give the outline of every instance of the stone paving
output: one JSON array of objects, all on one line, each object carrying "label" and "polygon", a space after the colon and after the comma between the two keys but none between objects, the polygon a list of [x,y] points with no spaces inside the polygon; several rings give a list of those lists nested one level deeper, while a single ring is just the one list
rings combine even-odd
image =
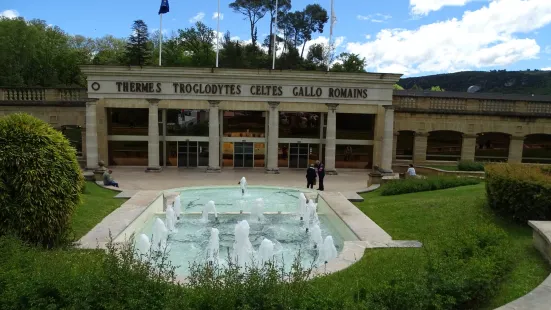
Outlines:
[{"label": "stone paving", "polygon": [[[223,169],[221,173],[205,173],[205,169],[188,169],[168,167],[159,172],[145,172],[145,168],[131,167],[110,167],[113,171],[113,177],[119,184],[120,188],[125,191],[130,190],[163,190],[182,187],[207,186],[211,185],[218,186],[222,186],[237,185],[242,176],[246,177],[248,184],[252,186],[257,185],[294,187],[299,188],[306,188],[306,178],[305,180],[306,169],[301,170],[281,169],[280,174],[266,174],[263,169]],[[364,192],[367,188],[368,171],[339,171],[339,175],[329,175],[324,178],[325,191],[348,192]]]}]

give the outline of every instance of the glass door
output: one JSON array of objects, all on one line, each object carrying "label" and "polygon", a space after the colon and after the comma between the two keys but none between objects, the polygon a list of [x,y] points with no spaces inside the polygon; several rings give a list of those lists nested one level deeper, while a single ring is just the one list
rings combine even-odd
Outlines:
[{"label": "glass door", "polygon": [[234,167],[239,168],[245,167],[250,168],[254,167],[254,143],[250,142],[234,142]]},{"label": "glass door", "polygon": [[289,168],[308,168],[309,155],[310,153],[309,144],[300,143],[290,144],[289,161]]},{"label": "glass door", "polygon": [[199,156],[198,147],[198,142],[194,141],[178,141],[178,167],[187,167],[185,168],[193,167],[198,167],[198,154]]}]

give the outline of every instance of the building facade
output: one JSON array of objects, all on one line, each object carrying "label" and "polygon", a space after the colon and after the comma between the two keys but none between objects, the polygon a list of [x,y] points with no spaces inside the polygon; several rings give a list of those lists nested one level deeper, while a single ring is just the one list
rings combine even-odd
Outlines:
[{"label": "building facade", "polygon": [[393,74],[359,74],[255,70],[176,68],[143,68],[88,66],[82,68],[88,78],[88,89],[0,88],[0,116],[16,112],[29,113],[62,130],[74,144],[83,161],[82,165],[94,169],[100,159],[112,166],[140,166],[156,172],[165,167],[199,167],[211,172],[236,168],[254,168],[277,174],[280,170],[306,167],[317,160],[324,161],[329,173],[345,169],[368,169],[374,166],[390,169],[392,165],[409,163],[433,165],[446,164],[462,160],[551,163],[551,96],[530,96],[441,92],[392,91],[392,86],[400,76]]},{"label": "building facade", "polygon": [[[375,165],[391,170],[392,160],[394,112],[392,104],[392,88],[401,75],[367,73],[363,74],[318,72],[182,68],[142,68],[87,66],[82,68],[88,80],[88,100],[86,104],[86,145],[87,167],[93,168],[100,159],[107,159],[110,165],[124,165],[145,166],[152,171],[160,170],[163,166],[204,167],[210,172],[216,172],[223,168],[263,168],[269,173],[278,173],[280,168],[305,168],[317,160],[324,161],[327,173],[336,173],[338,168],[367,168]],[[336,153],[345,153],[342,158]]]}]

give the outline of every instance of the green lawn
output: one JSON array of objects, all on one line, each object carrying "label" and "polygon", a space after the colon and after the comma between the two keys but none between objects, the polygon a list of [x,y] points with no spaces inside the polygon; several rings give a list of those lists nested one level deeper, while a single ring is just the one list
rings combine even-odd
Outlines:
[{"label": "green lawn", "polygon": [[80,239],[83,236],[102,220],[105,217],[127,200],[114,198],[117,192],[103,188],[92,182],[87,182],[85,192],[82,196],[83,203],[77,208],[72,219],[72,228],[73,228],[76,240]]},{"label": "green lawn", "polygon": [[[528,227],[504,222],[495,216],[485,206],[485,196],[484,183],[438,191],[426,192],[382,197],[377,191],[363,195],[366,201],[356,204],[359,208],[384,229],[396,240],[420,240],[429,249],[442,237],[449,236],[469,226],[481,225],[488,222],[496,224],[505,230],[512,243],[515,265],[506,280],[502,282],[496,294],[484,308],[492,309],[524,295],[541,283],[550,272],[550,267],[532,245],[532,230]],[[413,282],[421,275],[424,262],[423,249],[378,249],[367,251],[362,259],[358,263],[343,271],[318,281],[329,293],[338,295],[354,293],[361,287],[373,287],[374,283],[393,277],[405,278]]]}]

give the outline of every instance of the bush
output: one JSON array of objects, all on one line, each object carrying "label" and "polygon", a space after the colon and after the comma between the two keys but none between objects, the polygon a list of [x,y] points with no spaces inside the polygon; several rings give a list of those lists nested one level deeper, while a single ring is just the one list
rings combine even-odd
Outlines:
[{"label": "bush", "polygon": [[26,114],[13,114],[0,119],[0,235],[13,234],[31,243],[52,246],[66,241],[69,235],[71,219],[74,209],[80,204],[80,195],[84,181],[76,157],[75,150],[62,134],[44,122]]},{"label": "bush", "polygon": [[458,162],[458,171],[484,171],[484,163],[472,161],[464,160]]},{"label": "bush", "polygon": [[489,206],[499,214],[507,218],[524,223],[529,220],[551,220],[551,175],[545,172],[546,167],[518,164],[493,164],[486,167],[486,188],[487,198]]},{"label": "bush", "polygon": [[433,176],[435,177],[421,178],[408,178],[404,180],[393,180],[383,185],[381,193],[382,196],[398,195],[402,194],[427,191],[437,190],[461,186],[478,184],[482,180],[478,178],[447,176]]}]

